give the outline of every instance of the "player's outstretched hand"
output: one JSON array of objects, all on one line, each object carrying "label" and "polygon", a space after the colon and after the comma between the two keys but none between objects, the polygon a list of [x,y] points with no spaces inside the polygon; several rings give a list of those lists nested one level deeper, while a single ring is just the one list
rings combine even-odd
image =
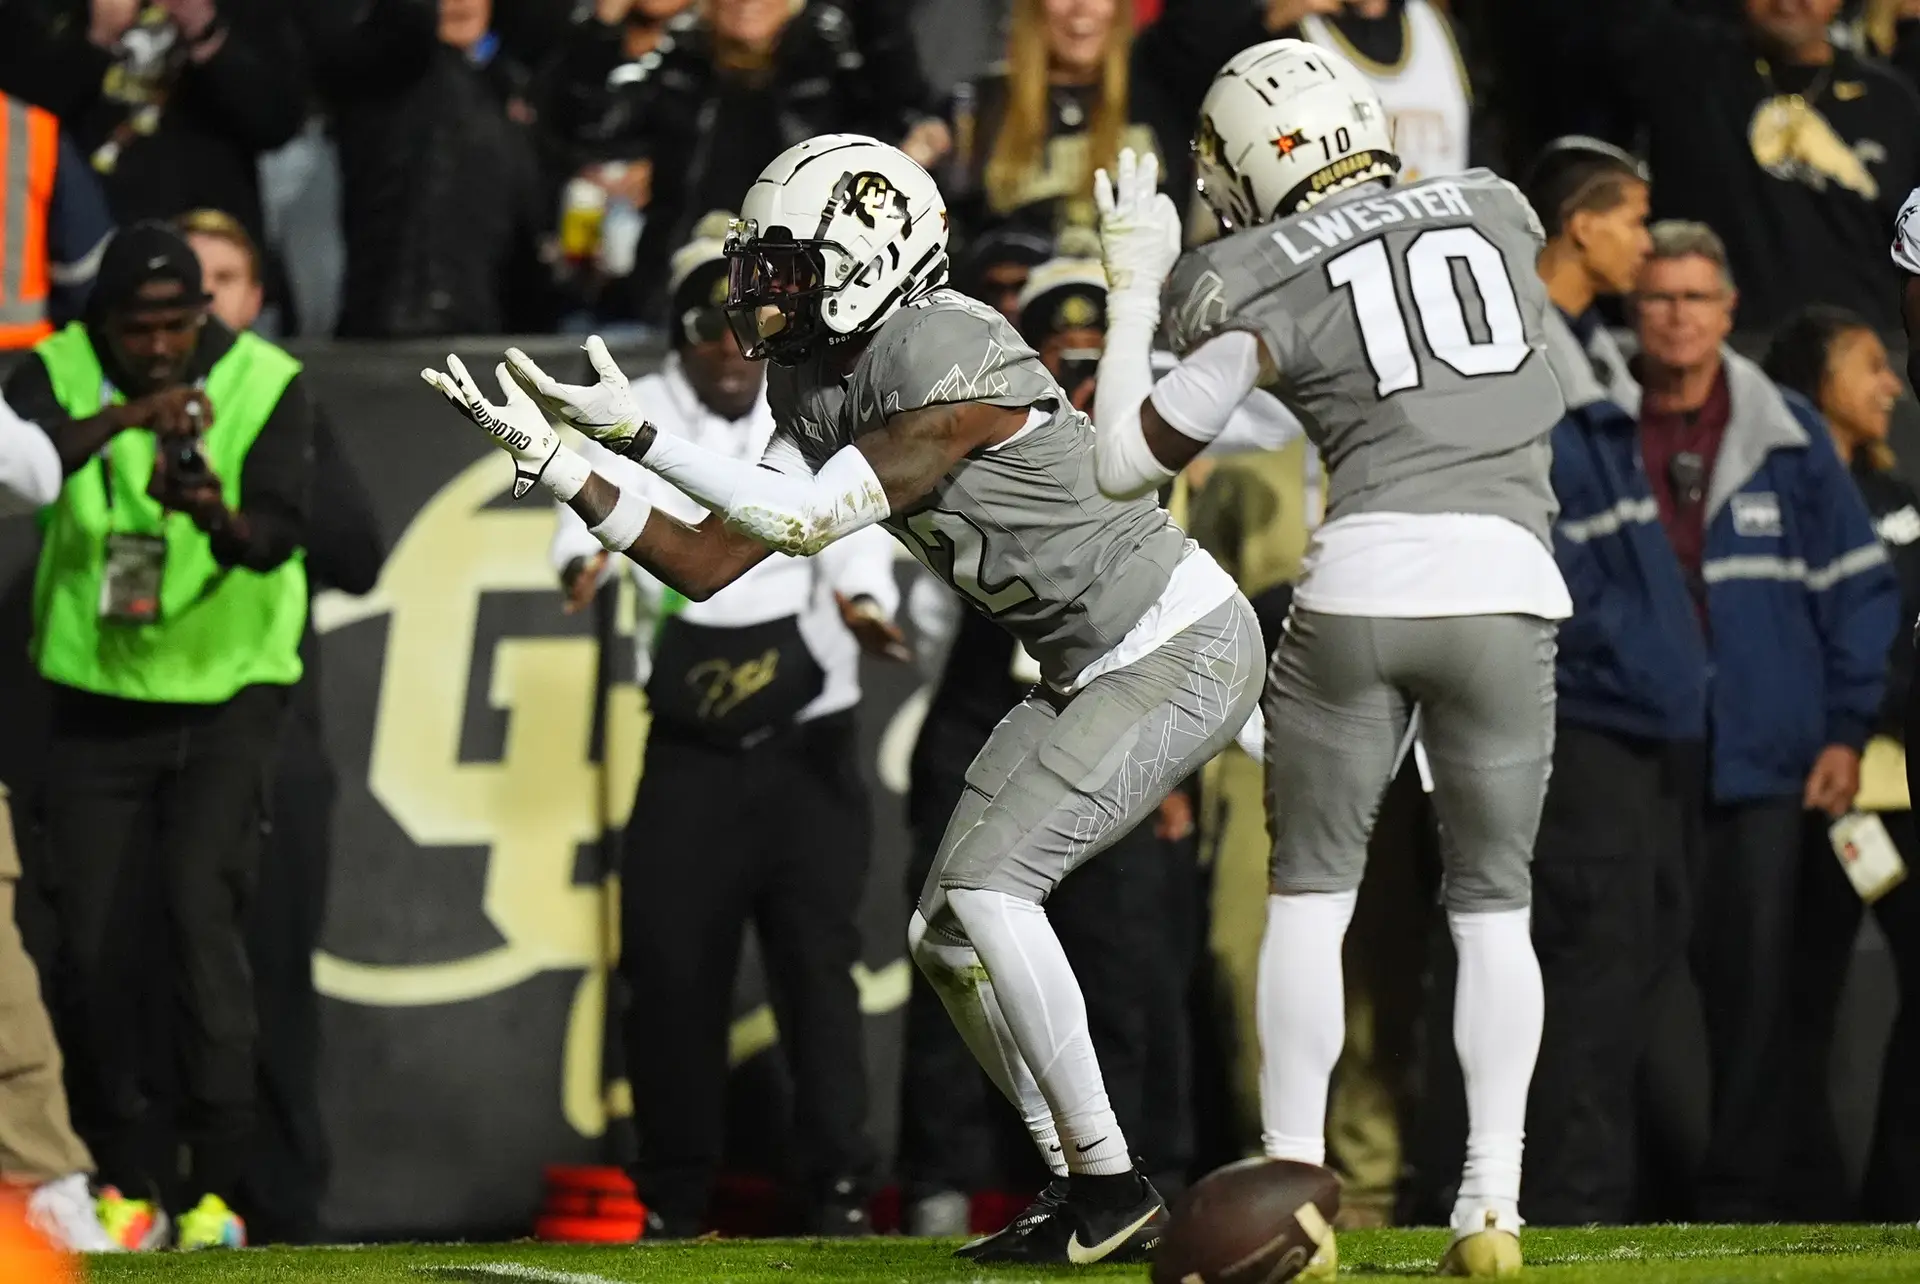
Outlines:
[{"label": "player's outstretched hand", "polygon": [[421,372],[423,379],[441,393],[456,410],[489,433],[515,461],[514,499],[522,498],[539,478],[560,447],[559,434],[525,392],[512,379],[504,363],[495,368],[505,401],[501,406],[487,402],[458,356],[448,355],[446,373],[428,368]]},{"label": "player's outstretched hand", "polygon": [[640,435],[651,440],[651,426],[646,424],[631,393],[627,379],[599,336],[589,336],[583,347],[599,380],[594,385],[571,385],[558,382],[541,369],[525,352],[512,347],[505,354],[514,381],[527,393],[552,422],[574,428],[618,454],[639,457],[629,449]]},{"label": "player's outstretched hand", "polygon": [[1180,215],[1171,198],[1157,190],[1158,161],[1152,152],[1138,158],[1130,148],[1121,150],[1112,176],[1103,168],[1095,172],[1095,198],[1100,217],[1099,229],[1110,292],[1117,294],[1151,294],[1157,299],[1160,288],[1179,258],[1182,229]]}]

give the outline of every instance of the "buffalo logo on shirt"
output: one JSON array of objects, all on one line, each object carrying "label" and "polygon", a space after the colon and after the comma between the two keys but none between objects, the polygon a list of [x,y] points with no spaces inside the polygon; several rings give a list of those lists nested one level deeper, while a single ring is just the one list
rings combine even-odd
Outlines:
[{"label": "buffalo logo on shirt", "polygon": [[1886,149],[1870,138],[1850,144],[1815,106],[1800,95],[1779,95],[1761,101],[1752,118],[1748,135],[1755,162],[1774,178],[1803,183],[1822,193],[1833,183],[1868,200],[1878,199],[1880,184],[1868,166],[1887,160]]},{"label": "buffalo logo on shirt", "polygon": [[1731,508],[1736,534],[1743,537],[1758,538],[1778,537],[1784,533],[1778,496],[1771,492],[1738,493],[1731,497]]}]

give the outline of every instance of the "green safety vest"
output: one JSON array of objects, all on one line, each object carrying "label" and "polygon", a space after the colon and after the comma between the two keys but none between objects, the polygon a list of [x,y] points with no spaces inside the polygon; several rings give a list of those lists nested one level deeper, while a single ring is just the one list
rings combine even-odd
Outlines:
[{"label": "green safety vest", "polygon": [[[301,553],[266,574],[218,564],[208,538],[185,514],[166,511],[146,494],[154,468],[156,437],[137,427],[114,435],[104,451],[69,475],[59,498],[44,514],[44,541],[35,579],[33,656],[40,673],[51,681],[93,693],[138,701],[191,704],[219,704],[253,684],[292,685],[303,673],[298,651],[308,609],[307,577]],[[209,373],[203,388],[215,412],[202,447],[230,509],[241,507],[240,483],[246,456],[300,365],[289,353],[243,332]],[[99,619],[107,534],[158,535],[166,544],[158,618],[151,624],[123,624]],[[36,344],[59,404],[76,420],[97,414],[109,389],[86,329],[78,322]]]}]

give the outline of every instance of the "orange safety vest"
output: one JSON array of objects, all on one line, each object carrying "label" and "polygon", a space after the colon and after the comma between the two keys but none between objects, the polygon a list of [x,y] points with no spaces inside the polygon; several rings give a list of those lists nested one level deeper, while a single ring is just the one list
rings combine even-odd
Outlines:
[{"label": "orange safety vest", "polygon": [[54,332],[46,314],[49,279],[47,225],[56,172],[59,126],[55,115],[11,97],[0,96],[5,111],[0,130],[0,351],[27,348]]}]

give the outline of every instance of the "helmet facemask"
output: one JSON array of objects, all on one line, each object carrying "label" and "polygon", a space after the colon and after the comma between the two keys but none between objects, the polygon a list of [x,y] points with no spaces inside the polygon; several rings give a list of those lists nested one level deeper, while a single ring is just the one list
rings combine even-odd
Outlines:
[{"label": "helmet facemask", "polygon": [[791,365],[805,358],[829,332],[821,316],[821,302],[832,289],[827,283],[828,261],[846,262],[846,251],[833,242],[793,239],[787,228],[769,228],[763,233],[752,220],[736,220],[731,226],[724,250],[728,265],[727,319],[746,358]]}]

